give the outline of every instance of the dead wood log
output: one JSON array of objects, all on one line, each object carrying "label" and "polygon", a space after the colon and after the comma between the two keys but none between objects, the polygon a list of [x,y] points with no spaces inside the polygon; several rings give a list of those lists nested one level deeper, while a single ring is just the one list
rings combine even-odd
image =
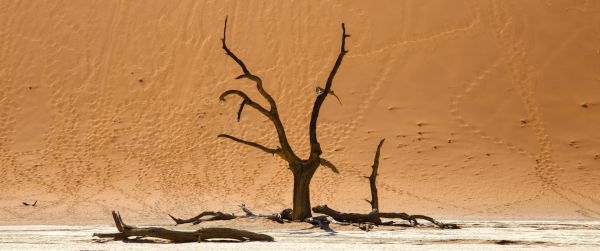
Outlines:
[{"label": "dead wood log", "polygon": [[199,242],[211,239],[231,239],[241,241],[274,241],[273,237],[263,234],[256,233],[248,231],[229,228],[202,228],[196,231],[179,231],[156,227],[137,227],[125,224],[120,215],[117,211],[112,211],[113,218],[119,233],[94,233],[93,236],[100,238],[112,238],[116,240],[126,240],[130,237],[151,237],[163,239],[176,243],[191,242]]},{"label": "dead wood log", "polygon": [[313,207],[313,212],[327,215],[340,222],[355,223],[371,223],[375,225],[390,225],[395,222],[383,222],[381,218],[390,219],[400,219],[408,221],[413,226],[419,225],[418,220],[425,220],[430,222],[440,228],[445,229],[458,229],[459,227],[455,224],[449,224],[440,222],[428,216],[422,215],[410,215],[405,213],[387,212],[372,212],[367,214],[355,213],[343,213],[330,208],[326,205],[321,205]]},{"label": "dead wood log", "polygon": [[[199,214],[198,215],[188,219],[183,219],[177,218],[169,214],[170,218],[172,219],[178,224],[192,223],[194,225],[198,224],[205,221],[227,220],[235,219],[236,217],[235,215],[221,212],[206,211]],[[202,218],[206,216],[210,216],[212,217]]]},{"label": "dead wood log", "polygon": [[243,202],[240,206],[241,210],[245,212],[246,213],[246,217],[255,218],[264,218],[275,221],[279,223],[283,223],[286,221],[292,221],[292,209],[283,209],[281,213],[265,214],[256,214],[246,207],[244,203]]},{"label": "dead wood log", "polygon": [[421,215],[410,215],[406,213],[386,212],[379,212],[377,188],[376,185],[376,178],[379,165],[380,151],[385,139],[382,139],[377,147],[374,162],[372,166],[372,172],[370,177],[367,177],[370,182],[371,193],[372,199],[366,201],[370,203],[372,208],[371,212],[367,214],[355,213],[343,213],[330,208],[326,205],[320,205],[312,208],[313,212],[327,215],[339,222],[358,223],[360,228],[367,231],[371,228],[371,223],[375,225],[391,225],[395,222],[382,222],[381,218],[392,219],[400,219],[408,221],[413,226],[419,225],[418,220],[425,220],[430,222],[440,228],[445,229],[455,229],[460,228],[455,224],[447,224],[437,221],[429,216]]}]

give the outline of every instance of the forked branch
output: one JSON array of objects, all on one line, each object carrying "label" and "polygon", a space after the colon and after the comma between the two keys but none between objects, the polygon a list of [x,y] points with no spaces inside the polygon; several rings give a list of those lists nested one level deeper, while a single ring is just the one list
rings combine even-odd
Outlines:
[{"label": "forked branch", "polygon": [[238,111],[238,122],[245,105],[249,105],[255,108],[268,117],[273,123],[276,128],[282,152],[285,156],[286,159],[292,159],[299,160],[299,159],[292,150],[287,138],[284,128],[279,115],[276,103],[272,97],[264,88],[261,78],[251,73],[243,61],[229,49],[226,42],[227,24],[227,19],[226,17],[224,26],[222,42],[222,47],[227,55],[235,61],[239,65],[243,72],[244,73],[236,78],[237,79],[245,78],[254,81],[260,94],[266,99],[270,106],[269,110],[263,107],[254,102],[246,95],[242,91],[234,90],[227,91],[221,95],[221,99],[230,94],[237,94],[244,99]]},{"label": "forked branch", "polygon": [[244,62],[233,53],[228,47],[226,43],[226,38],[227,24],[228,18],[226,17],[224,26],[222,42],[222,47],[227,55],[230,57],[239,65],[243,72],[244,73],[236,78],[237,79],[246,78],[253,81],[257,83],[257,88],[260,93],[269,103],[271,107],[271,111],[276,110],[276,104],[274,100],[270,94],[264,90],[262,85],[262,81],[259,76],[254,75],[249,71]]},{"label": "forked branch", "polygon": [[346,53],[348,52],[345,47],[345,42],[347,37],[350,37],[350,35],[346,34],[345,25],[346,24],[342,23],[342,34],[340,52],[334,65],[329,75],[326,83],[322,93],[318,95],[316,99],[312,110],[310,123],[309,126],[309,133],[310,139],[311,151],[309,159],[314,159],[320,157],[322,151],[319,143],[317,137],[317,122],[321,106],[328,95],[330,93],[334,78],[339,68]]},{"label": "forked branch", "polygon": [[248,105],[254,108],[264,115],[268,118],[271,119],[273,118],[273,114],[272,114],[262,106],[251,99],[243,92],[239,90],[227,90],[220,95],[219,98],[221,101],[225,101],[227,96],[233,95],[237,95],[243,99],[242,103],[238,112],[238,122],[239,122],[244,105]]}]

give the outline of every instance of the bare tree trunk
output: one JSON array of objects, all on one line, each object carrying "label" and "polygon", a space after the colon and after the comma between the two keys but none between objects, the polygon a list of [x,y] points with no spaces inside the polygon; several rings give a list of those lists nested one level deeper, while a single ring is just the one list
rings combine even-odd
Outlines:
[{"label": "bare tree trunk", "polygon": [[293,220],[303,220],[312,217],[311,211],[310,196],[310,189],[309,189],[311,180],[316,170],[319,165],[318,163],[312,164],[313,163],[307,164],[301,162],[297,168],[293,169],[294,180],[293,201],[293,207],[292,216]]}]

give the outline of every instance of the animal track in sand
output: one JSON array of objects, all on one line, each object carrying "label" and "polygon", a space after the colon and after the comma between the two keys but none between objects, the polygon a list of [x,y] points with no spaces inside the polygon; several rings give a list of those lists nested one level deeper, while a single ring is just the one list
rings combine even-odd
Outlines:
[{"label": "animal track in sand", "polygon": [[536,174],[543,183],[544,190],[550,190],[566,201],[567,201],[589,214],[600,216],[600,212],[583,205],[570,197],[575,196],[586,199],[594,204],[600,204],[598,200],[557,183],[556,174],[560,169],[557,163],[554,162],[552,154],[553,150],[548,133],[544,125],[539,109],[535,95],[535,88],[536,82],[534,68],[528,62],[527,52],[523,47],[523,37],[519,38],[515,28],[516,23],[509,13],[519,13],[512,11],[508,11],[503,2],[493,1],[490,15],[492,24],[495,30],[496,40],[501,50],[503,61],[508,68],[513,83],[517,89],[518,93],[527,112],[530,123],[533,127],[539,148],[539,153],[535,155],[536,163]]}]

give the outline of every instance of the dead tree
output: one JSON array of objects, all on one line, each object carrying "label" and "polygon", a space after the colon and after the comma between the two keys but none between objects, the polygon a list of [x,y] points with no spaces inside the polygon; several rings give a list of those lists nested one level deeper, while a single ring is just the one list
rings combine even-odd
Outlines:
[{"label": "dead tree", "polygon": [[336,166],[326,159],[322,158],[322,150],[317,137],[317,121],[321,107],[326,98],[332,91],[332,86],[334,78],[340,66],[345,55],[348,51],[345,48],[345,39],[351,35],[346,34],[345,26],[342,22],[342,31],[340,52],[323,88],[318,87],[317,96],[313,106],[309,127],[310,155],[305,159],[300,158],[292,149],[288,141],[284,127],[280,118],[276,102],[270,94],[264,89],[262,79],[258,76],[251,73],[242,60],[235,55],[227,46],[226,42],[227,18],[225,20],[222,42],[222,47],[227,55],[237,63],[244,74],[239,75],[236,79],[247,79],[255,82],[259,93],[268,103],[268,107],[264,107],[254,101],[246,94],[239,90],[227,90],[220,95],[220,100],[224,101],[227,96],[235,95],[242,99],[237,115],[238,122],[245,106],[249,106],[255,109],[270,120],[273,124],[276,130],[279,142],[279,146],[273,148],[254,142],[245,140],[226,134],[222,134],[217,137],[226,138],[258,149],[270,154],[276,155],[288,162],[289,168],[294,176],[293,203],[293,208],[292,216],[293,220],[302,220],[311,217],[310,194],[309,190],[310,182],[318,167],[322,165],[332,170],[333,172],[338,173]]},{"label": "dead tree", "polygon": [[320,205],[313,207],[313,212],[328,215],[338,222],[357,223],[361,224],[366,223],[365,231],[368,231],[370,223],[377,225],[393,225],[394,221],[384,222],[383,223],[382,218],[391,219],[400,219],[408,221],[413,226],[419,225],[418,220],[424,220],[428,221],[442,229],[455,229],[460,228],[455,224],[447,224],[437,221],[429,216],[421,215],[410,215],[406,213],[386,212],[379,212],[378,201],[378,197],[376,185],[376,180],[379,163],[380,153],[381,148],[384,142],[382,138],[377,148],[373,165],[371,176],[365,178],[369,179],[372,197],[370,201],[366,200],[372,206],[372,210],[369,214],[353,213],[343,213],[330,208],[326,205]]},{"label": "dead tree", "polygon": [[256,233],[248,231],[229,228],[203,228],[196,231],[179,231],[156,227],[147,227],[141,228],[125,224],[118,212],[112,211],[113,218],[119,233],[94,233],[93,236],[100,238],[112,238],[116,240],[126,240],[130,237],[151,237],[163,239],[176,243],[191,242],[199,242],[211,239],[232,239],[242,241],[274,241],[273,237],[263,234]]},{"label": "dead tree", "polygon": [[372,172],[370,176],[368,177],[370,185],[371,193],[371,200],[365,200],[371,205],[372,209],[372,212],[378,212],[379,205],[378,204],[378,196],[377,192],[376,181],[377,173],[379,165],[380,151],[385,139],[382,139],[378,145],[374,159],[374,162],[372,166]]}]

